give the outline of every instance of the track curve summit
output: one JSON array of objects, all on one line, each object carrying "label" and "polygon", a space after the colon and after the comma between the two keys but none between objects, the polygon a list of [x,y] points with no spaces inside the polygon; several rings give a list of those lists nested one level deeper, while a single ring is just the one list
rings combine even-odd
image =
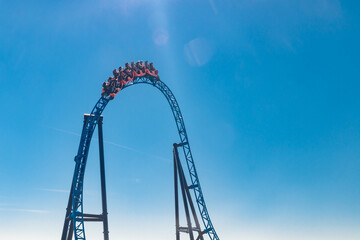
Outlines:
[{"label": "track curve summit", "polygon": [[[167,85],[158,78],[154,78],[153,76],[142,76],[140,77],[136,77],[129,82],[121,86],[121,90],[137,84],[148,84],[160,90],[168,101],[174,117],[176,124],[187,165],[188,171],[190,175],[191,185],[189,188],[193,189],[195,196],[198,209],[204,226],[204,232],[207,233],[211,240],[219,240],[210,218],[204,199],[199,180],[192,155],[184,122],[178,103],[174,95]],[[77,154],[75,158],[75,168],[73,181],[72,210],[71,217],[73,225],[75,240],[85,240],[84,218],[83,211],[83,190],[84,176],[88,154],[93,133],[102,113],[109,102],[113,98],[112,96],[103,94],[95,105],[82,130],[80,142]]]}]

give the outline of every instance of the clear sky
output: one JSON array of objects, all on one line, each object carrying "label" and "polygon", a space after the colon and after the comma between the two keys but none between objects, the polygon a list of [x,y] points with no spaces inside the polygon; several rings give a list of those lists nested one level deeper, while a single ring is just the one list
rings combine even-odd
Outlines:
[{"label": "clear sky", "polygon": [[[0,0],[0,216],[0,239],[13,240],[23,239],[32,240],[59,239],[61,232],[74,165],[73,159],[77,151],[84,113],[89,113],[100,96],[101,85],[114,69],[128,61],[149,60],[154,62],[162,79],[173,91],[181,107],[204,195],[214,225],[221,240],[360,240],[360,93],[360,5],[358,1],[318,0],[235,0],[229,1],[201,0],[120,0],[36,1]],[[122,91],[108,106],[104,113],[104,131],[110,229],[110,239],[174,239],[174,217],[172,171],[172,143],[178,141],[177,131],[167,102],[160,92],[150,86],[138,85]],[[93,140],[86,173],[84,206],[86,212],[100,213],[100,191],[97,140]],[[88,239],[100,239],[102,232],[98,223],[85,224]]]}]

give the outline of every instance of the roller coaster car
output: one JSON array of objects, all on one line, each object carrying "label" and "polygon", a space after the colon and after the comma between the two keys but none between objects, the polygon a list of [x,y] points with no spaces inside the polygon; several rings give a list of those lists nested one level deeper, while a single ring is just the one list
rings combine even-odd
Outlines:
[{"label": "roller coaster car", "polygon": [[121,86],[123,86],[127,83],[126,82],[125,80],[121,80]]},{"label": "roller coaster car", "polygon": [[135,75],[134,77],[134,72],[129,69],[125,69],[124,80],[125,78],[125,84],[129,83],[130,82],[134,79]]},{"label": "roller coaster car", "polygon": [[135,78],[133,77],[128,76],[126,79],[125,84],[127,84],[133,80]]},{"label": "roller coaster car", "polygon": [[153,63],[151,62],[147,67],[146,72],[147,74],[153,77],[158,78],[158,70],[156,70]]},{"label": "roller coaster car", "polygon": [[109,100],[110,98],[110,100],[114,99],[116,95],[120,92],[120,90],[122,89],[118,88],[115,90],[117,91],[109,94],[110,96]]},{"label": "roller coaster car", "polygon": [[134,77],[142,77],[146,75],[146,72],[142,70],[138,70],[137,72],[134,72]]},{"label": "roller coaster car", "polygon": [[146,69],[146,73],[150,76],[157,78],[158,78],[158,70],[156,70],[156,69],[152,71],[148,69]]},{"label": "roller coaster car", "polygon": [[137,77],[142,77],[146,75],[145,67],[143,63],[141,62],[143,61],[138,61],[136,64],[136,71],[134,72],[134,76]]},{"label": "roller coaster car", "polygon": [[118,88],[122,88],[123,85],[121,81],[119,80],[117,80],[115,87]]},{"label": "roller coaster car", "polygon": [[114,98],[120,91],[124,86],[137,78],[146,76],[153,82],[160,80],[160,78],[158,75],[158,70],[156,70],[153,63],[148,64],[148,61],[142,62],[144,61],[139,61],[135,64],[134,62],[129,63],[125,63],[125,68],[119,67],[118,70],[116,69],[113,70],[113,76],[109,77],[107,81],[102,84],[102,91],[101,95],[106,97],[110,96],[110,100],[114,99]]}]

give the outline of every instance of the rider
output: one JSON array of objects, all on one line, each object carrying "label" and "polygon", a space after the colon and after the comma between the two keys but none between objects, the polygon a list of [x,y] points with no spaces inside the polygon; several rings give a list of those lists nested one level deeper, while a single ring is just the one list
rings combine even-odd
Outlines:
[{"label": "rider", "polygon": [[156,70],[153,63],[151,62],[149,66],[149,70],[152,76],[156,78],[156,81],[160,80],[160,77],[158,75],[158,70]]},{"label": "rider", "polygon": [[155,68],[153,62],[151,62],[149,66],[149,69],[151,72],[155,70]]},{"label": "rider", "polygon": [[131,70],[135,72],[137,72],[137,68],[133,60],[131,63]]},{"label": "rider", "polygon": [[125,75],[125,79],[126,83],[130,82],[133,78],[133,76],[131,68],[129,65],[129,63],[127,63],[126,62],[124,71]]},{"label": "rider", "polygon": [[136,64],[136,67],[137,71],[135,71],[139,74],[142,69],[140,63],[140,62],[139,60]]},{"label": "rider", "polygon": [[110,87],[111,85],[110,91],[113,92],[115,91],[116,87],[116,81],[115,77],[111,77],[109,78],[110,82]]}]

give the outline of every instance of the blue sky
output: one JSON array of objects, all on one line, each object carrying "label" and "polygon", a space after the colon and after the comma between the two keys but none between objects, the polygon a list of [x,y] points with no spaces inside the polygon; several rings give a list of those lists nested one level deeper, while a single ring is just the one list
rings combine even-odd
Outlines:
[{"label": "blue sky", "polygon": [[[100,96],[101,84],[111,74],[112,69],[127,62],[141,59],[153,61],[159,70],[161,78],[173,91],[181,107],[208,209],[220,239],[275,240],[354,240],[360,238],[360,108],[359,82],[360,76],[360,24],[359,3],[355,1],[317,0],[272,1],[260,0],[205,1],[153,0],[25,1],[0,1],[0,107],[2,114],[0,124],[0,238],[9,240],[22,239],[59,239],[61,232],[82,122],[83,114],[89,112]],[[115,239],[170,239],[174,237],[174,219],[172,173],[172,143],[178,141],[175,124],[165,98],[154,88],[140,85],[126,89],[110,103],[104,113],[104,130],[110,228],[110,238]],[[85,212],[100,212],[100,191],[97,142],[94,138],[88,161],[85,186]],[[102,233],[100,224],[86,224],[86,232],[89,239],[99,239]]]}]

